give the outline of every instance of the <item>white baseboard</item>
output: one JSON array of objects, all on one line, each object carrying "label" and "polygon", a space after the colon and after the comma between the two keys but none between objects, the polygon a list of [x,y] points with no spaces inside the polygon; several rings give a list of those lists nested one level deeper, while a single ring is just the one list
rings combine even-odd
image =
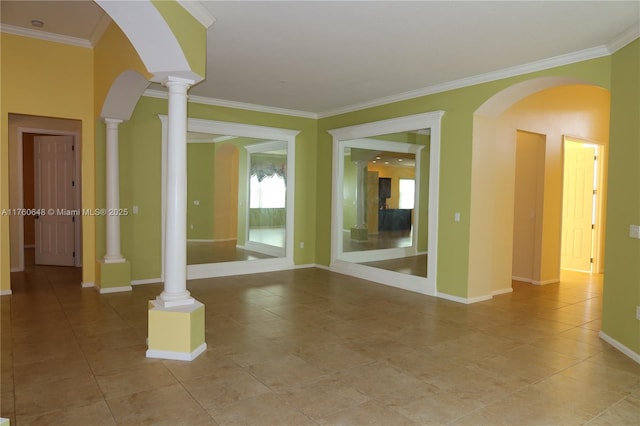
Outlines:
[{"label": "white baseboard", "polygon": [[207,348],[206,341],[193,351],[190,353],[167,351],[156,350],[148,349],[146,352],[146,358],[156,358],[174,360],[187,361],[191,361],[204,352]]},{"label": "white baseboard", "polygon": [[640,364],[640,355],[629,348],[623,344],[612,338],[602,331],[599,332],[599,337],[612,346],[630,358],[637,363]]},{"label": "white baseboard", "polygon": [[492,296],[493,296],[504,294],[511,293],[513,292],[513,288],[511,287],[510,287],[502,289],[494,290],[491,292]]},{"label": "white baseboard", "polygon": [[444,293],[438,291],[437,296],[438,297],[459,303],[470,304],[490,300],[492,299],[492,295],[488,295],[471,298],[465,298]]},{"label": "white baseboard", "polygon": [[156,278],[152,279],[148,279],[132,280],[131,283],[132,286],[137,285],[153,284],[160,283],[162,282],[161,278]]},{"label": "white baseboard", "polygon": [[91,282],[82,282],[81,285],[82,288],[90,288],[95,287],[95,283]]},{"label": "white baseboard", "polygon": [[535,285],[545,285],[552,284],[560,282],[560,280],[559,278],[555,278],[553,279],[542,281],[532,281],[531,283]]},{"label": "white baseboard", "polygon": [[5,296],[12,295],[12,291],[11,289],[7,289],[5,290],[0,290],[0,296]]},{"label": "white baseboard", "polygon": [[187,242],[204,242],[211,243],[215,241],[212,239],[187,239]]},{"label": "white baseboard", "polygon": [[560,282],[560,278],[556,278],[548,280],[540,281],[534,280],[530,278],[526,278],[514,276],[512,276],[512,280],[528,283],[530,283],[536,285],[543,285],[552,284]]},{"label": "white baseboard", "polygon": [[96,288],[100,294],[106,294],[122,292],[132,291],[132,286],[118,286],[120,287],[102,288]]},{"label": "white baseboard", "polygon": [[[324,268],[320,266],[315,264],[301,264],[299,265],[294,265],[293,269],[298,269],[315,268]],[[327,267],[326,269],[328,269]]]},{"label": "white baseboard", "polygon": [[24,270],[18,267],[12,267],[10,270],[11,273],[16,272],[21,272]]}]

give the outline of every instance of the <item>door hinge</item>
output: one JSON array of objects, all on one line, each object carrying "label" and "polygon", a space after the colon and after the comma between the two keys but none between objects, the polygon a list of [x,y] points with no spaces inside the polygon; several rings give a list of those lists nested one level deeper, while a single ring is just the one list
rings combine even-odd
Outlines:
[{"label": "door hinge", "polygon": [[72,186],[75,187],[75,181],[72,181]]},{"label": "door hinge", "polygon": [[591,229],[595,229],[595,224],[592,224],[591,227]]},{"label": "door hinge", "polygon": [[73,251],[72,255],[75,259],[76,254],[75,251]]},{"label": "door hinge", "polygon": [[596,195],[597,191],[595,188],[593,191],[593,195]]},{"label": "door hinge", "polygon": [[75,222],[75,216],[72,216],[72,222]]},{"label": "door hinge", "polygon": [[590,263],[594,263],[594,259],[592,258],[590,258]]},{"label": "door hinge", "polygon": [[72,151],[75,151],[75,145],[72,145]]}]

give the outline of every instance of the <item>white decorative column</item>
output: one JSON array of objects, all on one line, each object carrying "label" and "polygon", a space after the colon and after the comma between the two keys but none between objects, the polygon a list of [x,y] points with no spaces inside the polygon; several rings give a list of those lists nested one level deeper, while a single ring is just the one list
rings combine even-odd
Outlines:
[{"label": "white decorative column", "polygon": [[366,219],[367,197],[367,167],[368,161],[362,159],[354,161],[356,168],[356,189],[355,193],[356,209],[356,225],[351,230],[351,239],[357,241],[368,241],[368,228]]},{"label": "white decorative column", "polygon": [[186,143],[187,123],[187,91],[194,81],[173,77],[169,77],[165,84],[168,89],[168,125],[166,191],[165,251],[164,256],[164,290],[157,299],[165,306],[174,306],[195,303],[186,287],[186,249],[187,175]]},{"label": "white decorative column", "polygon": [[122,120],[109,118],[105,118],[104,121],[106,125],[106,208],[107,212],[106,219],[106,253],[104,257],[104,263],[118,263],[125,262],[120,250],[120,215],[112,213],[119,211],[119,146],[118,127]]},{"label": "white decorative column", "polygon": [[186,288],[187,268],[186,258],[187,246],[186,218],[187,206],[187,146],[186,142],[187,124],[187,91],[195,81],[174,77],[168,77],[164,84],[168,89],[167,157],[166,174],[164,280],[164,290],[155,300],[151,301],[148,316],[148,349],[145,355],[150,358],[172,359],[189,361],[194,359],[206,350],[204,305],[194,299]]},{"label": "white decorative column", "polygon": [[101,293],[108,293],[126,291],[132,291],[130,265],[121,253],[120,238],[120,215],[119,186],[119,126],[124,120],[112,118],[104,118],[106,129],[106,213],[105,217],[106,231],[106,253],[102,259],[97,260],[96,265],[97,272],[96,281],[96,288]]}]

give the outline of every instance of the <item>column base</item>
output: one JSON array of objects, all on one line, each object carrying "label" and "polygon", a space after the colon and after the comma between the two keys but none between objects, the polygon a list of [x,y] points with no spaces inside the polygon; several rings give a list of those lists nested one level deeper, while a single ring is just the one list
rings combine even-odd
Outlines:
[{"label": "column base", "polygon": [[149,301],[148,322],[148,349],[145,357],[175,360],[191,361],[206,350],[207,346],[205,339],[205,305],[197,301],[188,305],[164,307],[157,300]]},{"label": "column base", "polygon": [[353,227],[355,228],[351,228],[351,240],[354,241],[364,242],[368,241],[368,228],[357,228]]},{"label": "column base", "polygon": [[98,260],[96,263],[96,281],[95,285],[98,292],[102,294],[107,293],[130,291],[132,290],[131,283],[131,267],[129,262],[127,261],[115,263],[106,262],[103,260]]}]

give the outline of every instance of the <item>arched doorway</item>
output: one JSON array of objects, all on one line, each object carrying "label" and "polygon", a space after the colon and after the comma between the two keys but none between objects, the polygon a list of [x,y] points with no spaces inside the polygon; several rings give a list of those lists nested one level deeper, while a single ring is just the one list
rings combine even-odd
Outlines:
[{"label": "arched doorway", "polygon": [[544,149],[543,196],[544,207],[540,211],[541,233],[538,237],[538,276],[530,281],[539,284],[557,282],[560,269],[560,237],[562,214],[563,137],[567,135],[608,142],[609,93],[606,89],[570,79],[546,77],[516,84],[495,95],[479,108],[474,116],[469,274],[468,297],[473,301],[489,298],[493,295],[511,291],[513,272],[514,210],[516,162],[516,143],[518,130],[545,135],[547,144]]}]

